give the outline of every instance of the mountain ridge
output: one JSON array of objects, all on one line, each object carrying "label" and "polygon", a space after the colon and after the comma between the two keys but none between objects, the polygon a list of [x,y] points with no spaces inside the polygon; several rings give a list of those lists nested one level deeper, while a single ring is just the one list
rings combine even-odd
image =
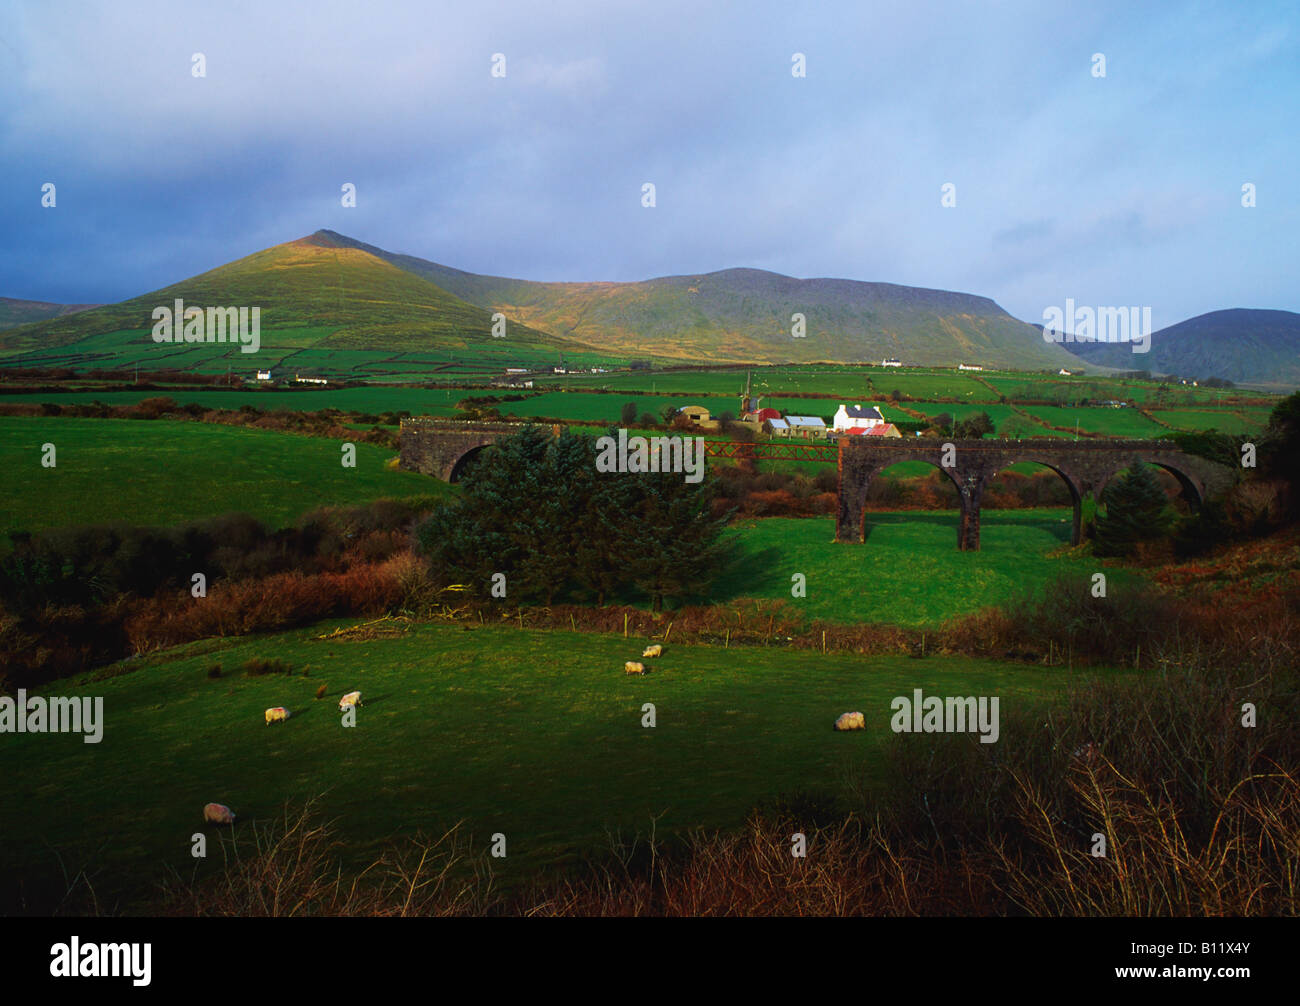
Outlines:
[{"label": "mountain ridge", "polygon": [[25,324],[73,314],[103,306],[99,304],[65,304],[5,297],[0,296],[0,330],[14,327]]},{"label": "mountain ridge", "polygon": [[1216,377],[1242,383],[1282,387],[1300,387],[1300,313],[1274,309],[1232,308],[1206,312],[1151,333],[1149,353],[1135,354],[1123,343],[1077,342],[1070,345],[1071,351],[1089,364],[1201,379]]},{"label": "mountain ridge", "polygon": [[[951,366],[958,362],[1036,369],[1080,364],[1066,349],[1044,342],[1034,328],[1014,318],[989,297],[959,292],[830,277],[800,278],[749,267],[657,277],[638,281],[532,281],[469,272],[406,254],[396,254],[325,228],[307,238],[326,245],[358,248],[423,277],[468,302],[515,317],[537,329],[596,350],[729,362],[878,362],[882,357],[905,356],[910,363]],[[792,314],[804,314],[808,333],[802,340],[791,336]]]},{"label": "mountain ridge", "polygon": [[[146,294],[111,305],[69,306],[0,298],[0,309],[17,318],[23,310],[47,316],[0,327],[0,352],[11,363],[82,343],[105,360],[129,344],[136,353],[147,343],[153,309],[179,298],[192,306],[261,305],[264,344],[284,349],[396,353],[458,351],[491,344],[493,359],[515,346],[561,352],[590,351],[606,357],[711,363],[876,363],[886,357],[921,366],[976,365],[1024,370],[1088,367],[1226,378],[1237,383],[1300,383],[1300,314],[1241,308],[1208,313],[1153,333],[1151,354],[1132,354],[1126,345],[1046,342],[1039,327],[1016,319],[989,297],[962,292],[832,277],[799,278],[746,266],[633,281],[534,281],[474,273],[403,253],[395,253],[328,229],[266,248]],[[506,338],[493,339],[493,320],[498,312],[507,317]],[[803,338],[791,334],[800,315],[805,326]],[[204,352],[196,347],[182,362],[194,363]]]}]

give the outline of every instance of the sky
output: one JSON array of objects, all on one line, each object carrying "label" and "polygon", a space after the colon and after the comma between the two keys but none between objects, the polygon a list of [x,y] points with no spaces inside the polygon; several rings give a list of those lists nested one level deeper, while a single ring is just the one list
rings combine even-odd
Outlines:
[{"label": "sky", "polygon": [[[1300,310],[1300,5],[1293,3],[939,3],[536,0],[526,3],[242,2],[10,0],[0,8],[0,296],[71,303],[108,302],[139,295],[321,228],[469,271],[537,280],[632,280],[750,266],[800,277],[840,277],[978,293],[1031,322],[1052,305],[1151,306],[1155,329],[1211,310],[1242,307]],[[342,206],[343,184],[356,186],[356,206]],[[1243,206],[1243,185],[1254,185],[1255,206]],[[42,206],[45,184],[53,182],[55,206]],[[644,184],[654,184],[654,206],[643,206]]]}]

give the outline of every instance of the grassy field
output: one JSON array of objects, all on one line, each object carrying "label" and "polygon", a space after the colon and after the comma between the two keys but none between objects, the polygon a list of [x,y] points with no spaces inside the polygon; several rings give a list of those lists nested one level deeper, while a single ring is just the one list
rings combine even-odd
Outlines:
[{"label": "grassy field", "polygon": [[[324,504],[352,504],[383,497],[396,498],[439,495],[451,491],[445,484],[411,472],[386,468],[394,452],[357,442],[357,468],[343,469],[339,441],[244,428],[166,421],[0,417],[0,465],[6,476],[0,491],[0,529],[36,530],[63,525],[121,520],[137,524],[166,524],[233,511],[248,512],[274,526],[286,525],[308,510]],[[57,467],[41,467],[42,444],[55,444]]]},{"label": "grassy field", "polygon": [[1133,408],[1063,408],[1047,406],[1024,406],[1024,411],[1045,421],[1053,426],[1071,428],[1077,423],[1080,430],[1121,438],[1157,438],[1165,434],[1163,429]]},{"label": "grassy field", "polygon": [[[834,520],[769,518],[736,524],[729,532],[739,544],[736,561],[716,583],[710,597],[721,602],[738,597],[784,599],[811,617],[836,622],[889,623],[913,626],[929,625],[1009,600],[1029,584],[1040,583],[1071,568],[1092,572],[1097,560],[1050,555],[1070,542],[1070,510],[1043,509],[1010,511],[984,510],[981,523],[981,549],[977,552],[957,551],[958,513],[917,511],[867,514],[867,541],[861,545],[834,543]],[[803,572],[807,585],[807,598],[791,598],[791,576]]]},{"label": "grassy field", "polygon": [[87,405],[97,402],[113,406],[131,405],[147,398],[170,397],[180,405],[197,404],[206,408],[236,410],[246,405],[262,410],[318,411],[331,408],[340,410],[373,413],[408,411],[415,415],[449,416],[456,413],[455,403],[476,392],[453,389],[435,389],[416,387],[357,387],[322,390],[283,390],[271,388],[254,390],[213,390],[178,387],[146,391],[124,390],[77,392],[48,392],[25,395],[0,396],[0,403],[45,403]]},{"label": "grassy field", "polygon": [[1216,429],[1220,432],[1228,434],[1257,433],[1265,428],[1271,410],[1263,407],[1244,407],[1235,409],[1205,410],[1163,410],[1153,414],[1166,423],[1181,430],[1201,430]]},{"label": "grassy field", "polygon": [[[950,369],[793,365],[751,368],[754,394],[766,396],[792,392],[832,394],[853,402],[885,397],[894,390],[917,400],[952,399],[959,403],[996,403],[999,397],[1075,402],[1082,398],[1128,400],[1159,407],[1218,406],[1246,397],[1257,398],[1260,392],[1163,384],[1158,381],[1125,380],[1095,375],[1070,377],[1011,371],[987,371],[975,375]],[[545,379],[545,387],[591,387],[643,392],[738,395],[745,384],[746,369],[730,369],[719,371],[644,371],[635,373],[581,374]]]},{"label": "grassy field", "polygon": [[[110,902],[128,877],[147,883],[167,863],[189,873],[191,841],[206,801],[227,803],[244,819],[273,818],[285,803],[324,794],[320,809],[336,823],[350,861],[363,862],[389,837],[432,833],[464,820],[481,850],[495,831],[507,835],[507,876],[607,847],[607,834],[736,825],[756,802],[787,791],[848,793],[878,777],[880,746],[889,739],[890,699],[919,687],[932,694],[999,696],[1003,718],[1062,689],[1070,672],[951,658],[870,658],[765,649],[671,646],[646,680],[624,677],[622,661],[640,654],[641,641],[612,636],[536,632],[505,627],[417,626],[398,638],[353,642],[318,639],[332,624],[270,637],[211,641],[133,662],[139,669],[105,681],[60,683],[52,693],[103,696],[106,730],[97,746],[72,735],[0,734],[0,761],[10,767],[8,797],[0,806],[0,874],[24,873],[32,887],[59,868],[86,868],[101,898]],[[273,655],[293,664],[296,674],[248,677],[237,670],[245,659]],[[341,727],[336,699],[354,687],[365,697],[354,729]],[[837,714],[852,709],[866,713],[867,732],[837,735],[831,728]],[[277,704],[293,710],[288,723],[265,727],[262,711]],[[640,725],[645,702],[656,704],[657,727]],[[227,672],[209,680],[205,669],[216,662]],[[312,698],[321,683],[329,687],[326,701]],[[898,740],[926,745],[924,734]]]},{"label": "grassy field", "polygon": [[[111,390],[0,395],[0,403],[28,404],[35,403],[128,405],[149,397],[168,396],[183,405],[194,403],[211,408],[237,409],[246,404],[264,410],[315,411],[328,408],[373,413],[408,411],[414,415],[454,416],[456,402],[475,395],[506,394],[499,389],[476,391],[409,386],[399,387],[374,386],[315,390],[262,389],[234,390],[176,388],[159,391]],[[499,403],[501,413],[522,418],[541,417],[616,424],[624,403],[633,402],[639,416],[647,411],[658,419],[665,406],[705,405],[715,415],[740,411],[736,397],[716,394],[607,394],[579,391],[530,392],[524,401]],[[1080,430],[1115,436],[1159,437],[1168,431],[1131,409],[1026,406],[1024,410],[1054,425],[1073,427],[1077,419]],[[1268,407],[1247,407],[1156,410],[1154,414],[1174,428],[1191,430],[1215,428],[1230,433],[1259,431],[1268,419]],[[961,419],[984,410],[999,427],[1016,414],[1010,405],[980,403],[962,405],[911,402],[907,408],[932,416],[947,413]],[[816,415],[829,421],[838,407],[839,400],[791,398],[775,395],[763,399],[764,404],[793,414]],[[913,417],[882,399],[859,395],[854,401],[877,405],[887,420],[913,422]],[[1039,436],[1068,435],[1042,428]]]},{"label": "grassy field", "polygon": [[[996,400],[988,390],[969,378],[954,372],[932,371],[906,371],[882,368],[789,366],[751,369],[753,395],[766,397],[786,392],[832,394],[855,400],[884,395],[893,390],[921,398],[933,396],[969,398],[973,400]],[[551,383],[622,390],[698,394],[720,394],[736,399],[745,387],[747,370],[731,369],[725,371],[649,372],[626,374],[579,374],[554,379]]]}]

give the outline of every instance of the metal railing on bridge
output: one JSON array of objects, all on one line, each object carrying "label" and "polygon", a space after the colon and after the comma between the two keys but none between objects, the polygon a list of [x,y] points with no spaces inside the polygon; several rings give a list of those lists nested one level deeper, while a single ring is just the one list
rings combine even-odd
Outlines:
[{"label": "metal railing on bridge", "polygon": [[838,459],[838,445],[829,443],[802,443],[718,441],[705,440],[706,456],[733,459],[833,462]]}]

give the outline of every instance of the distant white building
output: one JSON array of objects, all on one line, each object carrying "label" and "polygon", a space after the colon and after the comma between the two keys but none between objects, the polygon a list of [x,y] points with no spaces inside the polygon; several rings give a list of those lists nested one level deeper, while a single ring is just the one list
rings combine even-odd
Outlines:
[{"label": "distant white building", "polygon": [[887,367],[902,367],[901,361],[896,358],[883,359],[880,366]]},{"label": "distant white building", "polygon": [[272,378],[272,374],[271,370],[257,370],[257,380],[262,381],[270,381]]},{"label": "distant white building", "polygon": [[983,367],[980,365],[973,365],[959,364],[958,370],[969,371],[982,371]]},{"label": "distant white building", "polygon": [[319,385],[327,385],[329,380],[322,378],[303,378],[295,374],[295,383],[303,383]]},{"label": "distant white building", "polygon": [[833,418],[832,425],[833,431],[840,432],[856,427],[869,428],[885,424],[886,421],[876,406],[847,405],[841,404]]}]

